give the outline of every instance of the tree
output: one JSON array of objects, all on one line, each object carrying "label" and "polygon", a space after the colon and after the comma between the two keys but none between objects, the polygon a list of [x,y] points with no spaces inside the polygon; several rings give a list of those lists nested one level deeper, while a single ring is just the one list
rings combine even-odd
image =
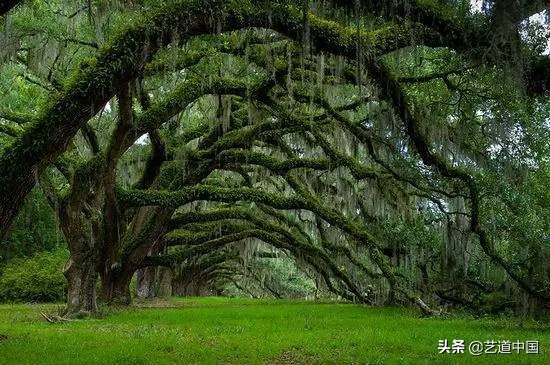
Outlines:
[{"label": "tree", "polygon": [[[4,111],[1,124],[5,142],[0,157],[0,224],[5,235],[26,194],[39,182],[57,216],[72,256],[65,269],[69,293],[67,315],[96,311],[96,279],[101,277],[101,299],[110,303],[130,303],[129,281],[137,271],[158,265],[180,270],[199,291],[220,283],[241,285],[234,278],[243,276],[243,262],[258,247],[272,247],[295,258],[301,268],[337,296],[366,303],[403,302],[416,304],[427,315],[442,301],[476,305],[470,294],[501,291],[504,283],[479,270],[489,264],[491,273],[505,272],[513,290],[525,294],[540,309],[549,298],[548,265],[548,197],[540,194],[548,179],[548,126],[540,123],[548,116],[548,56],[540,55],[519,37],[519,21],[545,7],[544,2],[512,8],[497,0],[488,15],[475,15],[448,2],[400,1],[377,4],[340,2],[313,12],[286,2],[175,2],[167,5],[145,2],[109,9],[123,15],[135,10],[140,16],[116,30],[101,15],[110,5],[104,3],[65,14],[38,4],[33,18],[23,6],[13,17],[31,17],[36,24],[52,17],[77,28],[76,37],[55,28],[42,33],[32,26],[20,26],[10,35],[19,45],[8,57],[27,82],[6,99],[38,94],[46,103]],[[36,35],[60,46],[46,66],[29,63]],[[495,42],[488,35],[504,26],[509,34]],[[275,287],[256,279],[271,295],[279,296]],[[499,74],[506,75],[509,85],[499,89]],[[62,75],[80,63],[68,82]],[[519,79],[512,75],[519,64],[523,71]],[[339,7],[354,13],[351,17],[342,16]],[[102,45],[103,32],[114,35]],[[440,302],[426,299],[437,294]],[[235,254],[235,247],[249,248]]]}]

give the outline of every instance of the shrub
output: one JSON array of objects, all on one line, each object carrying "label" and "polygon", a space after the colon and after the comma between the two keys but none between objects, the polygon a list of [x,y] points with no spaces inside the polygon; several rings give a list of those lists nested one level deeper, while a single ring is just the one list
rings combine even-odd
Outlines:
[{"label": "shrub", "polygon": [[68,252],[65,250],[57,250],[52,252],[41,252],[29,258],[23,258],[12,260],[5,266],[0,274],[0,301],[7,302],[50,302],[64,300],[66,289],[66,280],[62,273],[63,267],[68,258]]}]

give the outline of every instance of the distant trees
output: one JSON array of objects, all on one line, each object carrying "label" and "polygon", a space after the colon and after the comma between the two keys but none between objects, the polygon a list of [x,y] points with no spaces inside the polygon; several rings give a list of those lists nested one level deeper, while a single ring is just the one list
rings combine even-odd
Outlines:
[{"label": "distant trees", "polygon": [[27,197],[7,237],[2,242],[0,246],[0,268],[13,259],[17,258],[30,256],[38,252],[45,251],[52,251],[66,247],[63,235],[59,227],[55,212],[50,207],[46,198],[40,189],[36,187]]},{"label": "distant trees", "polygon": [[[549,259],[548,159],[548,57],[537,53],[519,34],[521,20],[548,5],[542,2],[513,9],[497,1],[488,15],[474,15],[456,4],[419,1],[350,4],[336,1],[331,5],[312,4],[309,13],[289,2],[243,1],[181,2],[159,5],[152,2],[113,5],[108,2],[67,11],[59,4],[22,6],[5,38],[16,44],[7,54],[2,77],[27,81],[5,97],[4,105],[29,97],[29,104],[1,111],[0,138],[0,228],[5,236],[25,197],[37,183],[55,212],[71,255],[64,272],[68,282],[68,316],[97,310],[96,297],[108,303],[130,303],[130,281],[137,271],[143,296],[150,295],[156,267],[167,267],[180,276],[179,292],[222,291],[225,285],[237,285],[246,291],[246,276],[274,296],[280,296],[276,285],[256,274],[271,251],[288,254],[317,285],[343,298],[366,303],[414,303],[427,315],[443,302],[480,307],[479,298],[498,292],[513,298],[519,292],[525,299],[514,304],[543,309],[549,298]],[[140,14],[114,30],[110,16]],[[495,28],[504,27],[512,34],[498,41],[490,38]],[[43,32],[39,26],[50,19],[59,21]],[[55,48],[38,50],[41,41]],[[101,280],[101,292],[95,293],[97,277]],[[65,73],[77,69],[67,81]]]}]

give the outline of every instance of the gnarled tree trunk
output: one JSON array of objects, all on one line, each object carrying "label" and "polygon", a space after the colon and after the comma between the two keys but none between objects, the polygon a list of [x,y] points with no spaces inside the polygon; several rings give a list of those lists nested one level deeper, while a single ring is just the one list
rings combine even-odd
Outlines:
[{"label": "gnarled tree trunk", "polygon": [[72,254],[64,269],[64,274],[67,280],[68,287],[67,298],[67,307],[65,311],[65,316],[70,317],[76,317],[97,312],[96,292],[97,274],[97,263],[93,254],[88,254],[91,252],[80,252],[82,253]]},{"label": "gnarled tree trunk", "polygon": [[60,208],[59,212],[61,228],[67,241],[70,254],[70,258],[64,269],[64,276],[66,277],[68,286],[67,301],[67,306],[64,315],[68,317],[75,317],[94,313],[98,310],[96,300],[97,296],[96,289],[98,273],[99,261],[101,247],[97,240],[99,234],[97,221],[91,218],[83,217],[74,205],[69,204]]}]

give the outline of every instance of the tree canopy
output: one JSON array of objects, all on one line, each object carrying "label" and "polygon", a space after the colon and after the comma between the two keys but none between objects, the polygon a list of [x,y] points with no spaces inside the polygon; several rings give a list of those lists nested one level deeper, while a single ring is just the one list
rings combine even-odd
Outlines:
[{"label": "tree canopy", "polygon": [[[278,297],[295,289],[269,279],[270,272],[295,270],[321,290],[344,299],[372,304],[413,304],[429,315],[445,305],[478,307],[501,295],[512,309],[547,310],[550,299],[550,127],[548,29],[544,15],[549,1],[484,0],[481,10],[462,0],[320,1],[209,0],[53,1],[1,2],[3,32],[0,38],[0,230],[5,238],[31,191],[45,196],[71,254],[64,273],[68,281],[68,315],[96,310],[96,296],[109,303],[130,302],[130,282],[135,273],[147,292],[146,276],[163,266],[180,276],[180,291],[222,290],[229,284],[242,291],[261,290]],[[101,280],[101,293],[95,294],[97,277]]]}]

